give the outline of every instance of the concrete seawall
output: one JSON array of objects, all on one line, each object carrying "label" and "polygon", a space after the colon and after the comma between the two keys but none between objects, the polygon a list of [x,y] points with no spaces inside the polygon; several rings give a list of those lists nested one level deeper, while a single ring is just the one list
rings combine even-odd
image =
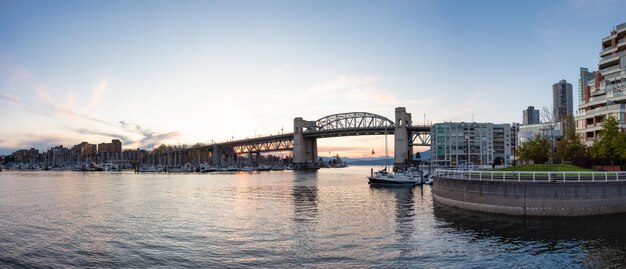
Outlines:
[{"label": "concrete seawall", "polygon": [[544,216],[579,216],[609,214],[626,212],[626,181],[612,182],[545,182],[481,181],[448,178],[441,176],[436,176],[433,183],[433,197],[435,201],[454,207],[485,212],[513,215]]}]

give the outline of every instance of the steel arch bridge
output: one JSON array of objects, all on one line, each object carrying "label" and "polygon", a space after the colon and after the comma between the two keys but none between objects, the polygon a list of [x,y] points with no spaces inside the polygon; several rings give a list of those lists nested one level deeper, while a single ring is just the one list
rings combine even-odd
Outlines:
[{"label": "steel arch bridge", "polygon": [[390,129],[395,127],[394,122],[387,118],[376,114],[365,112],[350,112],[348,113],[342,113],[330,115],[319,119],[316,122],[317,130],[339,130],[353,128],[351,129],[370,128],[386,128]]},{"label": "steel arch bridge", "polygon": [[[346,113],[338,113],[323,117],[315,121],[304,121],[306,124],[302,129],[301,135],[307,139],[311,139],[346,136],[375,135],[394,134],[396,130],[396,123],[388,118],[383,116],[367,112],[350,112]],[[190,151],[198,151],[205,155],[219,155],[236,155],[250,153],[256,153],[294,150],[294,137],[295,133],[285,133],[281,134],[237,140],[187,149]],[[431,139],[430,134],[430,126],[422,125],[412,125],[409,121],[406,124],[406,130],[408,134],[408,146],[430,146]]]},{"label": "steel arch bridge", "polygon": [[305,137],[316,138],[344,136],[367,135],[389,134],[393,133],[395,126],[394,122],[383,116],[366,112],[349,112],[347,113],[340,113],[327,116],[316,120],[314,125],[303,130],[303,134]]}]

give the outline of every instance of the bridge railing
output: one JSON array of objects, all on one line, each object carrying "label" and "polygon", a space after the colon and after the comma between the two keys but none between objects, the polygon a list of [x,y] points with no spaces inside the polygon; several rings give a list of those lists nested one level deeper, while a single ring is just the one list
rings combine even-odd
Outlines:
[{"label": "bridge railing", "polygon": [[552,172],[546,171],[478,171],[456,170],[450,170],[438,169],[433,172],[433,177],[440,177],[452,179],[480,181],[522,182],[610,182],[615,182],[626,181],[626,172],[606,172],[576,171],[556,171]]}]

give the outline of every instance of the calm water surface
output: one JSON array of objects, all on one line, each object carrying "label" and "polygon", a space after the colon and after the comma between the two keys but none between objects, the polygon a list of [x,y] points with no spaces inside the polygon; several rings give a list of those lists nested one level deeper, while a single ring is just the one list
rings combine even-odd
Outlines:
[{"label": "calm water surface", "polygon": [[0,172],[0,268],[43,267],[200,267],[235,268],[353,267],[476,268],[626,268],[626,214],[587,218],[517,218],[468,212],[433,203],[430,186],[402,189],[374,188],[368,186],[366,177],[371,167],[355,167],[341,169],[326,169],[315,172],[280,172],[170,175],[158,174],[54,172]]}]

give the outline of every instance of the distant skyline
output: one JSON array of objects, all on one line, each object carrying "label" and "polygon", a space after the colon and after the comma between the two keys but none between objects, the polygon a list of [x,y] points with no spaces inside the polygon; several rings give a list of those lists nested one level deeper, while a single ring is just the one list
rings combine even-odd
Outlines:
[{"label": "distant skyline", "polygon": [[[522,111],[531,105],[539,109],[552,103],[552,85],[564,78],[576,88],[580,67],[597,70],[601,39],[607,36],[615,25],[625,22],[626,1],[314,1],[5,1],[0,2],[0,144],[0,156],[21,148],[33,147],[43,150],[56,145],[70,146],[85,141],[97,143],[120,139],[126,148],[150,148],[162,143],[181,144],[209,143],[281,132],[291,132],[294,117],[314,120],[335,113],[358,111],[372,112],[393,119],[395,107],[402,106],[412,113],[414,123],[453,121],[468,121],[506,123],[522,121]],[[383,137],[319,139],[319,154],[367,158],[373,147],[380,157],[384,151]]]}]

